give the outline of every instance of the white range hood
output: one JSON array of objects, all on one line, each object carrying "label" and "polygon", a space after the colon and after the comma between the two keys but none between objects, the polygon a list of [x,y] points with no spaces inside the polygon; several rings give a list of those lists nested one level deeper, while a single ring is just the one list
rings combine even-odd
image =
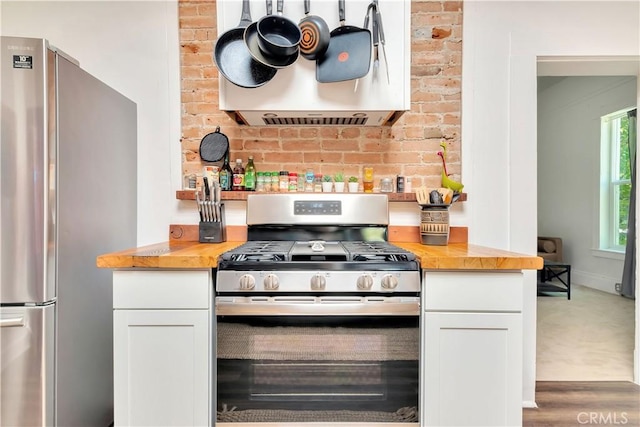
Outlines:
[{"label": "white range hood", "polygon": [[[293,65],[278,70],[274,78],[262,86],[255,88],[243,88],[235,85],[220,75],[219,101],[221,110],[226,111],[237,123],[255,126],[297,126],[345,125],[372,126],[391,125],[406,111],[410,110],[410,18],[411,2],[407,0],[379,0],[378,5],[382,18],[385,36],[385,51],[387,56],[389,83],[382,44],[379,48],[379,66],[375,79],[373,62],[367,75],[360,79],[334,83],[318,83],[315,78],[316,63],[300,56]],[[240,20],[242,0],[217,0],[217,13],[219,34],[237,26]],[[339,26],[338,0],[311,0],[311,15],[321,16],[332,30]],[[346,0],[346,25],[362,26],[370,0]],[[304,16],[303,0],[285,0],[283,15],[297,23]],[[265,0],[250,0],[252,20],[256,21],[266,14]],[[275,0],[272,6],[275,14],[276,6]]]}]

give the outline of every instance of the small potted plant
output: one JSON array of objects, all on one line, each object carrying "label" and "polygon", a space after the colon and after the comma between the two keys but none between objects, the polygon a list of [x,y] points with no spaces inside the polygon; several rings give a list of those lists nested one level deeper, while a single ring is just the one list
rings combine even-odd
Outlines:
[{"label": "small potted plant", "polygon": [[353,193],[357,193],[358,191],[359,186],[358,179],[356,176],[350,176],[348,180],[348,188],[349,192]]},{"label": "small potted plant", "polygon": [[324,174],[322,178],[322,191],[325,192],[332,192],[333,188],[333,183],[331,175],[327,174]]},{"label": "small potted plant", "polygon": [[336,192],[344,192],[345,184],[344,180],[344,176],[342,172],[338,172],[334,174],[334,187]]}]

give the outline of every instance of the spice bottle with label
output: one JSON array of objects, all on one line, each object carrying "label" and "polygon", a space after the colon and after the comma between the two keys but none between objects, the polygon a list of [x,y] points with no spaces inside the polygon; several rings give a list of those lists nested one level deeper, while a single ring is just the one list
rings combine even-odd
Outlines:
[{"label": "spice bottle with label", "polygon": [[411,193],[413,192],[412,187],[412,181],[410,177],[406,177],[405,180],[405,187],[404,192],[407,193]]},{"label": "spice bottle with label", "polygon": [[279,176],[279,191],[281,192],[285,192],[289,191],[289,172],[287,171],[280,171]]},{"label": "spice bottle with label", "polygon": [[279,173],[277,172],[271,172],[271,191],[274,192],[278,192],[280,191],[279,182]]},{"label": "spice bottle with label", "polygon": [[256,170],[253,159],[253,156],[249,156],[247,165],[245,169],[244,182],[246,191],[255,191],[256,187]]},{"label": "spice bottle with label", "polygon": [[256,192],[265,192],[265,179],[264,172],[257,172],[256,175]]},{"label": "spice bottle with label", "polygon": [[242,159],[237,159],[235,166],[233,170],[233,182],[232,191],[244,191],[244,178],[245,170],[242,163]]},{"label": "spice bottle with label", "polygon": [[298,176],[296,172],[290,172],[288,177],[289,181],[288,186],[288,191],[291,192],[297,192],[298,190]]},{"label": "spice bottle with label", "polygon": [[230,166],[229,161],[229,153],[227,152],[225,156],[224,162],[222,167],[219,173],[219,179],[221,190],[225,191],[229,191],[232,189],[233,179],[233,172]]}]

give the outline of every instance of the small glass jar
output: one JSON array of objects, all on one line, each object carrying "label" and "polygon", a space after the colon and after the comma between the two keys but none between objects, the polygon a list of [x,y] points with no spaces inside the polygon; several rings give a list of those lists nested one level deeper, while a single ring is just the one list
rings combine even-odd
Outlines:
[{"label": "small glass jar", "polygon": [[257,172],[256,182],[256,186],[255,191],[258,192],[265,192],[265,179],[264,172]]},{"label": "small glass jar", "polygon": [[280,171],[279,176],[279,191],[281,192],[285,192],[289,191],[289,175],[288,171]]},{"label": "small glass jar", "polygon": [[296,172],[290,172],[288,178],[289,182],[288,183],[288,191],[291,192],[297,192],[298,188],[298,176]]},{"label": "small glass jar", "polygon": [[305,175],[304,191],[307,192],[314,192],[314,183],[315,175],[314,175],[312,170],[308,169]]},{"label": "small glass jar", "polygon": [[271,172],[271,191],[274,192],[278,192],[280,187],[279,186],[279,176],[278,172]]},{"label": "small glass jar", "polygon": [[380,182],[380,192],[386,193],[390,193],[393,192],[393,182],[391,178],[382,178]]},{"label": "small glass jar", "polygon": [[306,180],[304,171],[297,174],[297,191],[300,192],[304,192],[305,190],[305,184]]},{"label": "small glass jar", "polygon": [[322,192],[322,174],[315,174],[313,184],[313,191],[316,192]]}]

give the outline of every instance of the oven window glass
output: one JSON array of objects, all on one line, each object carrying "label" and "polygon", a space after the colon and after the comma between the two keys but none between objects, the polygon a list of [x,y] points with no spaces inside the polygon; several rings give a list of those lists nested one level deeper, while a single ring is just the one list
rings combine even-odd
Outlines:
[{"label": "oven window glass", "polygon": [[419,321],[417,316],[356,317],[255,316],[247,317],[219,317],[216,326],[217,359],[216,366],[217,421],[222,422],[379,422],[418,422],[419,357]]}]

